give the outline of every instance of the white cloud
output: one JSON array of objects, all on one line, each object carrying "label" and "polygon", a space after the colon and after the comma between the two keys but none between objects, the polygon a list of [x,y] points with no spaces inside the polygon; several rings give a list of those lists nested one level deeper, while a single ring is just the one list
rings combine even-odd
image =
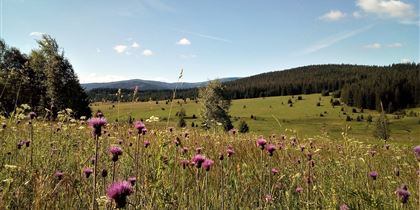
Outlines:
[{"label": "white cloud", "polygon": [[138,48],[141,46],[136,42],[132,42],[134,43],[130,46],[133,48]]},{"label": "white cloud", "polygon": [[115,45],[113,49],[118,53],[122,53],[126,51],[127,50],[127,46],[125,45]]},{"label": "white cloud", "polygon": [[183,38],[179,40],[176,44],[181,45],[191,45],[191,43],[187,38]]},{"label": "white cloud", "polygon": [[352,14],[354,18],[359,18],[363,17],[363,14],[359,11],[354,11]]},{"label": "white cloud", "polygon": [[96,48],[96,52],[99,53],[101,53],[101,49],[100,48]]},{"label": "white cloud", "polygon": [[382,45],[379,43],[374,43],[366,45],[365,44],[365,48],[373,49],[377,49],[382,48]]},{"label": "white cloud", "polygon": [[402,58],[400,62],[403,63],[410,63],[411,61],[411,60],[407,58],[403,58],[403,60]]},{"label": "white cloud", "polygon": [[38,32],[32,32],[28,35],[31,36],[41,36],[45,34],[46,33]]},{"label": "white cloud", "polygon": [[387,47],[390,48],[401,48],[403,45],[401,43],[395,42],[397,43],[388,44]]},{"label": "white cloud", "polygon": [[354,36],[371,28],[371,26],[367,26],[367,27],[360,28],[352,31],[336,34],[333,35],[323,40],[321,40],[305,49],[299,54],[304,54],[302,55],[313,53],[325,48],[327,48],[346,39],[350,38]]},{"label": "white cloud", "polygon": [[416,14],[415,10],[413,6],[409,4],[399,0],[357,0],[356,5],[364,12],[370,14],[374,14],[383,17],[399,18],[403,19],[412,18],[416,16]]},{"label": "white cloud", "polygon": [[155,54],[150,50],[148,49],[145,49],[142,54],[145,56],[151,56]]},{"label": "white cloud", "polygon": [[347,15],[339,10],[332,10],[330,11],[329,12],[325,14],[320,17],[321,20],[330,21],[337,21],[345,17]]}]

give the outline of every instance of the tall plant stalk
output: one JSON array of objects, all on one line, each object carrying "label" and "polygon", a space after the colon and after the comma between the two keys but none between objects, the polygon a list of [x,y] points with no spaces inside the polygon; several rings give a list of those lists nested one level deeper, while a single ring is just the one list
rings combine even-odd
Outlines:
[{"label": "tall plant stalk", "polygon": [[98,135],[95,135],[95,152],[94,169],[93,185],[92,202],[92,209],[95,210],[96,208],[96,195],[97,173],[98,154],[99,143],[99,139]]}]

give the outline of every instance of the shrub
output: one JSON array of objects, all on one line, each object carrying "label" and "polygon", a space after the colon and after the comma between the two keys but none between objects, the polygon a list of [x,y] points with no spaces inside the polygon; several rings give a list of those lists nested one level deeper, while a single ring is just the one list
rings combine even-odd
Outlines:
[{"label": "shrub", "polygon": [[346,121],[352,121],[352,118],[349,116],[347,116],[346,119]]},{"label": "shrub", "polygon": [[247,123],[245,121],[241,120],[239,126],[239,132],[241,133],[245,133],[249,132],[249,127]]},{"label": "shrub", "polygon": [[302,100],[303,99],[302,96],[298,96],[298,100]]},{"label": "shrub", "polygon": [[322,103],[318,102],[317,101],[316,106],[321,106],[321,104]]}]

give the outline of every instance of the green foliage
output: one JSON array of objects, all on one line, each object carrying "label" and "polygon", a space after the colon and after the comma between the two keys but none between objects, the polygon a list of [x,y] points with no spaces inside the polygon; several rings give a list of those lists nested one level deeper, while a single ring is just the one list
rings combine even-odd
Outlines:
[{"label": "green foliage", "polygon": [[56,40],[45,34],[41,39],[37,41],[39,47],[35,49],[28,55],[22,54],[18,49],[11,47],[7,47],[4,41],[0,40],[0,85],[1,89],[0,98],[0,112],[9,115],[20,104],[26,103],[31,106],[38,115],[49,114],[48,117],[56,117],[58,111],[68,108],[72,109],[76,117],[85,116],[91,116],[91,111],[89,107],[89,101],[86,94],[80,85],[72,66],[59,47]]},{"label": "green foliage", "polygon": [[186,125],[187,125],[185,120],[186,112],[184,108],[180,108],[182,109],[178,112],[177,117],[178,115],[178,127],[186,127]]},{"label": "green foliage", "polygon": [[249,132],[249,127],[247,123],[243,120],[241,120],[239,124],[239,132],[241,133],[245,133]]},{"label": "green foliage", "polygon": [[213,126],[217,123],[221,123],[223,125],[225,132],[233,128],[233,126],[228,113],[231,103],[231,101],[226,94],[225,90],[220,81],[215,80],[208,83],[208,85],[204,88],[200,89],[199,94],[199,100],[201,104],[201,115],[204,122],[205,127],[209,128]]},{"label": "green foliage", "polygon": [[376,128],[374,132],[374,136],[382,140],[388,141],[387,140],[389,139],[390,135],[389,121],[384,111],[383,110],[381,114],[378,118],[376,122]]}]

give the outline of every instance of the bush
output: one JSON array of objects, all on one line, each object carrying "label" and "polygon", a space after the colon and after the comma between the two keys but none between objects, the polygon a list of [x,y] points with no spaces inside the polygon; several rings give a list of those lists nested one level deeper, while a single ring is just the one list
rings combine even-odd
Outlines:
[{"label": "bush", "polygon": [[298,100],[302,100],[303,99],[302,96],[298,96]]},{"label": "bush", "polygon": [[239,128],[239,132],[241,133],[245,133],[249,132],[249,127],[246,122],[242,120],[241,122],[240,120]]},{"label": "bush", "polygon": [[316,106],[321,106],[321,104],[322,103],[318,102],[317,101]]},{"label": "bush", "polygon": [[290,104],[292,104],[292,102],[293,104],[292,99],[289,98],[287,103]]},{"label": "bush", "polygon": [[352,113],[357,113],[357,109],[356,108],[352,108]]},{"label": "bush", "polygon": [[329,96],[329,91],[327,90],[322,90],[321,95],[324,96]]},{"label": "bush", "polygon": [[352,118],[349,116],[347,116],[346,119],[346,121],[352,121]]},{"label": "bush", "polygon": [[373,121],[373,117],[370,115],[368,115],[367,119],[367,123],[368,121],[369,123]]}]

